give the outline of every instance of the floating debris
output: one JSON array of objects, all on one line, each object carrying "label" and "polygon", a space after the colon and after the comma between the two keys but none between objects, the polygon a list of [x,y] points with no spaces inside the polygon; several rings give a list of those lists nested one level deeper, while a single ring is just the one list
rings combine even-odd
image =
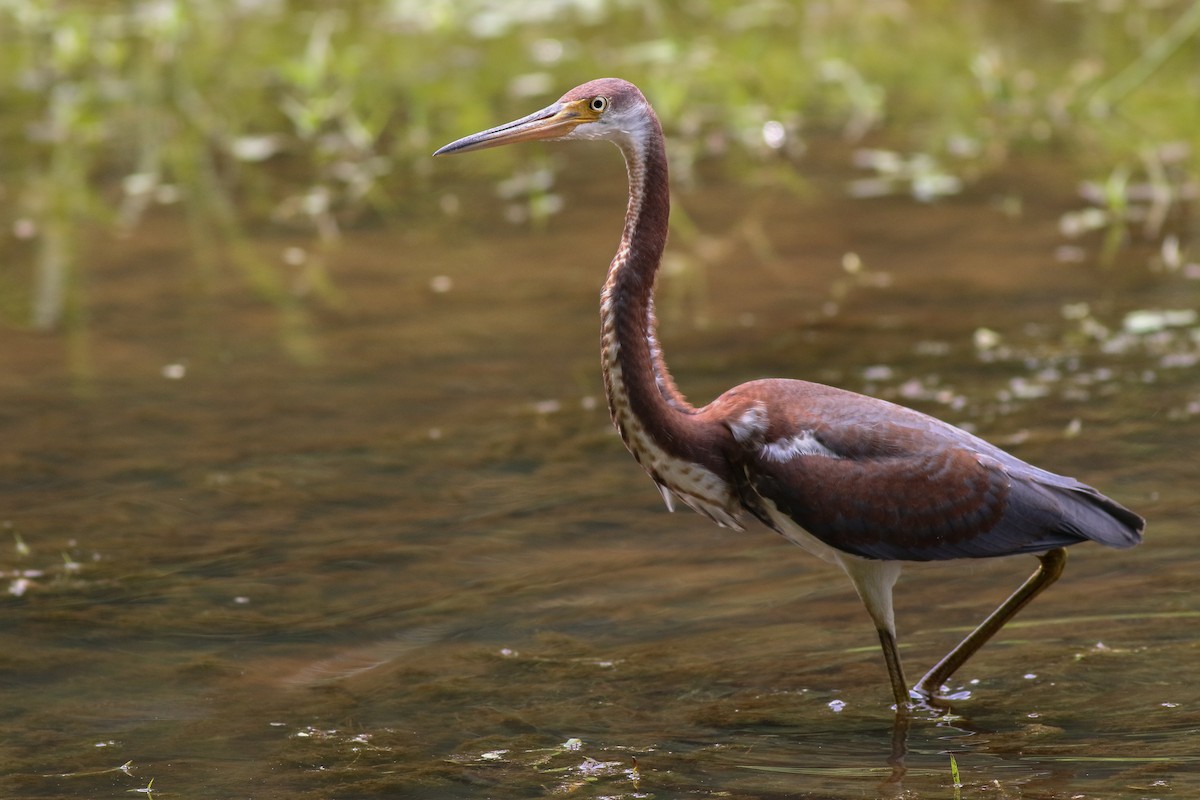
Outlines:
[{"label": "floating debris", "polygon": [[999,345],[1002,339],[1001,335],[997,332],[988,328],[981,327],[975,330],[973,337],[973,342],[976,349],[984,351],[993,349]]},{"label": "floating debris", "polygon": [[1139,335],[1151,333],[1174,327],[1185,327],[1196,325],[1200,320],[1200,315],[1195,309],[1156,310],[1146,309],[1129,312],[1124,316],[1123,329],[1129,333]]},{"label": "floating debris", "polygon": [[771,120],[764,123],[762,130],[762,138],[767,147],[776,150],[783,148],[787,140],[787,133],[786,128],[782,122],[775,120]]},{"label": "floating debris", "polygon": [[307,251],[300,247],[294,246],[289,246],[282,251],[281,258],[284,263],[290,266],[297,267],[304,265],[308,260],[308,255]]},{"label": "floating debris", "polygon": [[1055,260],[1061,263],[1083,263],[1086,259],[1086,250],[1082,247],[1071,245],[1063,245],[1056,248],[1054,254]]},{"label": "floating debris", "polygon": [[534,412],[540,415],[548,415],[557,413],[562,410],[562,405],[560,401],[556,399],[548,399],[533,403]]},{"label": "floating debris", "polygon": [[894,371],[889,365],[874,365],[864,368],[863,373],[863,379],[869,381],[886,381],[891,380],[894,376]]}]

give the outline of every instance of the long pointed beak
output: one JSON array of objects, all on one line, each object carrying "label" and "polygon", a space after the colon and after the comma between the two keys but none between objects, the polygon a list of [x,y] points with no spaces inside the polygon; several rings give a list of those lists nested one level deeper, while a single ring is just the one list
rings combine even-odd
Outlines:
[{"label": "long pointed beak", "polygon": [[432,155],[437,156],[478,150],[526,141],[553,139],[565,136],[584,120],[581,116],[576,103],[555,103],[532,114],[502,125],[465,137],[441,147]]}]

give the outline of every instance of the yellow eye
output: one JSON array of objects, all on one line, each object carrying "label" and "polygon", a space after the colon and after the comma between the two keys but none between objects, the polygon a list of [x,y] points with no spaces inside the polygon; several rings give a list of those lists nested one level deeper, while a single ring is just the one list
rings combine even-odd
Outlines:
[{"label": "yellow eye", "polygon": [[590,103],[590,109],[595,112],[600,113],[605,111],[609,104],[608,98],[601,96],[597,96],[592,99]]}]

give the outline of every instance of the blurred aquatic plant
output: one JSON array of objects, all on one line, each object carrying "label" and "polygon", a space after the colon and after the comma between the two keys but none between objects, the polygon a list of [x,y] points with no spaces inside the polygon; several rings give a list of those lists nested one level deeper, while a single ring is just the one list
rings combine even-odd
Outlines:
[{"label": "blurred aquatic plant", "polygon": [[1098,119],[1107,116],[1129,95],[1145,84],[1166,62],[1180,51],[1188,41],[1200,38],[1200,0],[1195,0],[1163,31],[1154,36],[1130,63],[1110,78],[1092,94],[1089,103],[1091,114]]},{"label": "blurred aquatic plant", "polygon": [[[1,249],[21,263],[0,276],[0,312],[9,323],[48,329],[83,324],[87,239],[98,231],[131,232],[160,206],[187,217],[204,286],[222,265],[232,265],[256,294],[280,308],[287,345],[299,358],[317,357],[304,333],[309,303],[339,304],[331,258],[347,226],[437,213],[426,198],[433,146],[455,134],[485,127],[588,77],[617,73],[642,84],[664,118],[677,182],[697,180],[697,165],[717,157],[734,169],[800,188],[806,137],[830,132],[854,141],[878,136],[859,153],[912,153],[871,163],[878,185],[926,199],[949,194],[1002,163],[1012,150],[1039,146],[1073,154],[1084,168],[1107,174],[1131,163],[1125,198],[1109,193],[1096,206],[1110,229],[1145,223],[1148,236],[1169,236],[1174,211],[1193,206],[1200,156],[1192,149],[1173,160],[1153,156],[1200,127],[1200,0],[1146,0],[1094,5],[1043,0],[1018,6],[977,2],[751,2],[711,0],[682,5],[602,0],[557,0],[504,4],[481,0],[356,0],[325,6],[270,0],[62,0],[0,0],[0,143]],[[557,162],[549,161],[507,202],[527,221],[543,221],[561,202],[550,188]],[[249,240],[265,224],[288,231],[304,259],[266,260]],[[520,176],[511,153],[488,162],[498,182]],[[1144,204],[1133,190],[1143,184],[1160,193]]]},{"label": "blurred aquatic plant", "polygon": [[852,197],[880,197],[906,191],[922,203],[958,193],[962,187],[962,180],[948,171],[931,154],[919,153],[906,157],[893,151],[880,149],[859,149],[853,154],[854,165],[875,172],[872,177],[854,179],[847,188]]},{"label": "blurred aquatic plant", "polygon": [[1161,264],[1169,270],[1177,269],[1185,261],[1178,237],[1168,231],[1171,216],[1186,217],[1187,209],[1200,199],[1200,183],[1187,166],[1193,150],[1185,141],[1157,147],[1144,147],[1136,167],[1123,164],[1116,166],[1103,181],[1087,181],[1080,185],[1079,194],[1088,204],[1085,208],[1069,211],[1060,218],[1060,229],[1064,235],[1074,239],[1094,231],[1105,232],[1101,252],[1102,263],[1111,262],[1122,244],[1138,232],[1145,239],[1160,242]]}]

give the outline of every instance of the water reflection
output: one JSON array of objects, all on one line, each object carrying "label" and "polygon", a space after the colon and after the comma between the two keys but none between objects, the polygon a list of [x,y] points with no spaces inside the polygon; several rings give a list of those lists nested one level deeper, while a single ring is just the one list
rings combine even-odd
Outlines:
[{"label": "water reflection", "polygon": [[[165,796],[526,796],[559,791],[581,796],[873,796],[892,777],[896,738],[879,648],[854,593],[841,578],[768,532],[726,533],[689,514],[669,515],[610,430],[597,378],[595,300],[624,186],[589,180],[614,171],[604,149],[587,184],[553,231],[471,233],[470,220],[444,225],[445,242],[422,230],[355,231],[331,268],[347,298],[344,309],[315,313],[309,328],[324,357],[299,365],[280,351],[276,311],[246,299],[238,279],[215,276],[204,301],[193,303],[179,250],[182,226],[167,219],[125,243],[97,246],[88,381],[82,390],[58,340],[11,331],[0,353],[5,585],[27,582],[0,604],[0,670],[6,685],[5,794],[24,797],[113,796],[148,787]],[[1076,547],[1068,574],[959,674],[954,717],[913,719],[897,795],[950,797],[949,753],[955,753],[966,794],[1026,797],[1197,794],[1195,596],[1188,522],[1196,511],[1197,377],[1162,360],[1195,345],[1193,325],[1098,339],[1063,307],[1087,302],[1089,317],[1115,333],[1132,310],[1185,308],[1196,289],[1182,274],[1147,276],[1140,252],[1102,282],[1088,264],[1056,265],[1058,199],[1029,189],[1021,220],[998,214],[986,189],[938,207],[836,199],[846,176],[816,175],[822,205],[770,190],[743,197],[727,186],[682,197],[698,229],[721,244],[748,229],[726,211],[741,206],[768,239],[753,257],[677,237],[688,274],[664,277],[664,307],[686,295],[661,332],[679,380],[697,400],[761,374],[805,376],[907,401],[1015,447],[1024,458],[1094,481],[1152,518],[1148,544],[1128,554]],[[905,659],[927,666],[1029,571],[1031,559],[912,567],[896,589]],[[843,265],[849,251],[889,283],[862,285]],[[982,327],[1001,337],[986,353],[973,338]],[[1044,393],[1016,390],[1014,379],[1046,386]]]}]

